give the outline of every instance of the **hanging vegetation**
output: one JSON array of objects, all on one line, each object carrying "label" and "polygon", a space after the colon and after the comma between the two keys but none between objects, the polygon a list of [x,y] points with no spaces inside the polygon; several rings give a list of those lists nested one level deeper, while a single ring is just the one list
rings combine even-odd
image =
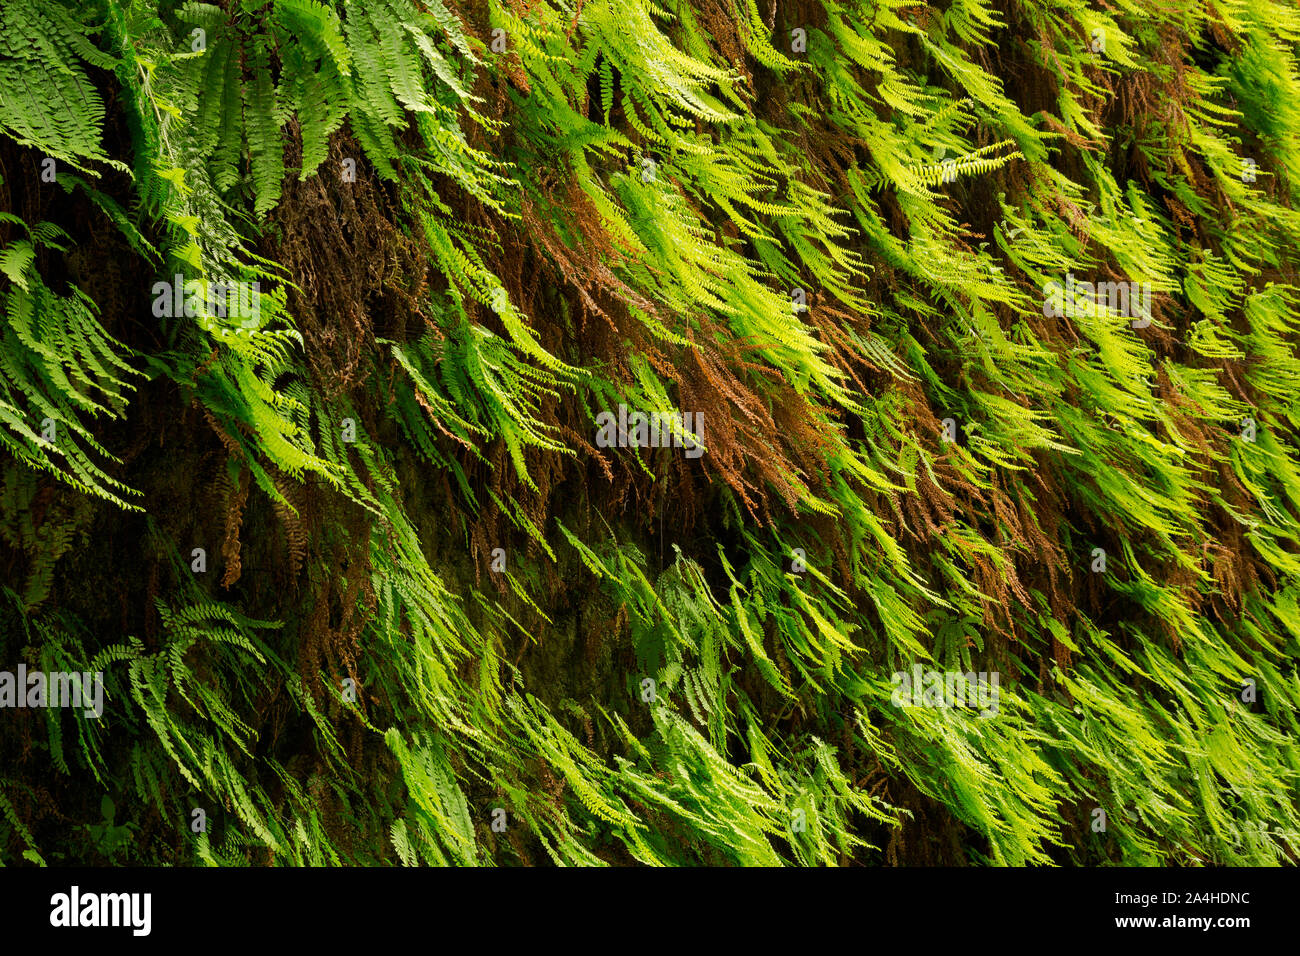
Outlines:
[{"label": "hanging vegetation", "polygon": [[1284,864],[1300,854],[1300,312],[1300,10],[1272,0],[1078,0],[335,0],[3,0],[0,20],[0,862],[258,865]]}]

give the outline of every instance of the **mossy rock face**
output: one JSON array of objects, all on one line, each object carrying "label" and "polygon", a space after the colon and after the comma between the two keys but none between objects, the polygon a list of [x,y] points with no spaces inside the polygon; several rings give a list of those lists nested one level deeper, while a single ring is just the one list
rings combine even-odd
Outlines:
[{"label": "mossy rock face", "polygon": [[[108,3],[93,16],[72,0],[6,0],[0,13],[0,862],[117,864],[1266,865],[1297,862],[1300,620],[1299,216],[1300,14],[1284,3],[1093,6],[976,0],[939,7],[841,3],[547,2],[360,0],[252,5]],[[102,673],[105,709],[17,705],[17,665],[45,674]],[[203,280],[248,295],[238,315],[183,294]]]}]

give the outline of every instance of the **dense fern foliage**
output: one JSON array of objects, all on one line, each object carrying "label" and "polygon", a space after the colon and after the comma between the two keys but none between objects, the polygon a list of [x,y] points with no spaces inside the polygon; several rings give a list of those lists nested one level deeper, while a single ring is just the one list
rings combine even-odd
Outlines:
[{"label": "dense fern foliage", "polygon": [[[0,708],[0,862],[184,864],[1289,864],[1300,854],[1300,311],[1300,12],[1287,0],[938,0],[335,0],[5,0],[0,5],[0,500],[0,668],[104,673],[104,709]],[[898,705],[894,675],[915,670],[1001,675],[997,708]],[[657,442],[600,439],[619,409],[667,414]]]}]

